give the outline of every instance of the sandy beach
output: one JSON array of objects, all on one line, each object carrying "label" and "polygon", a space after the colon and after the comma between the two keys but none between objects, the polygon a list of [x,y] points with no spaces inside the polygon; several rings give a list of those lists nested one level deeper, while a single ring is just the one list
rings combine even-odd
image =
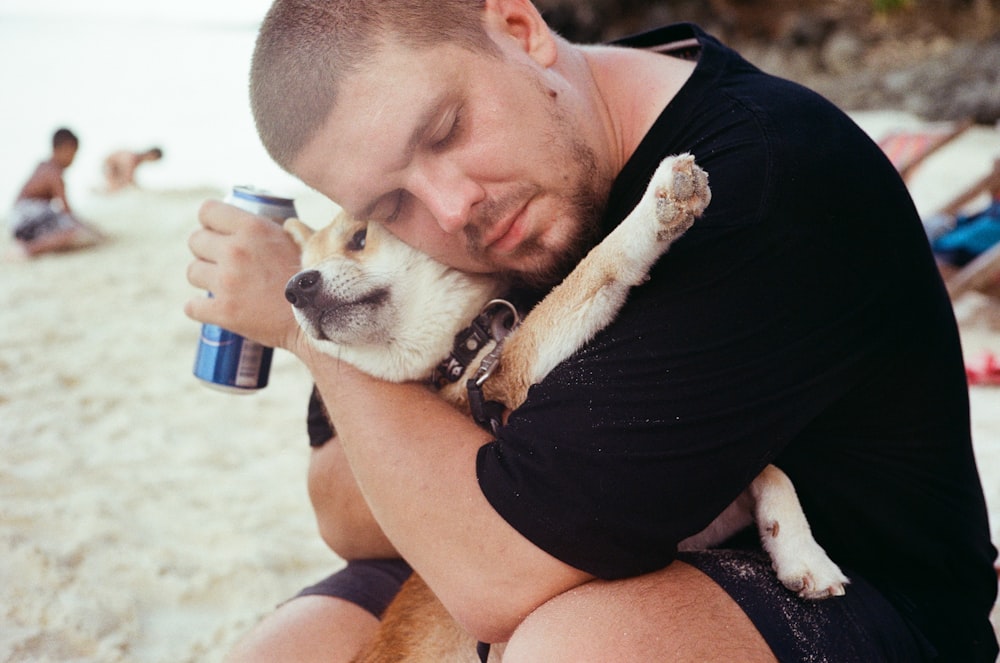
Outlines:
[{"label": "sandy beach", "polygon": [[[291,355],[277,352],[268,388],[253,396],[231,396],[202,387],[191,374],[199,327],[181,313],[182,303],[195,292],[183,277],[189,255],[185,243],[201,200],[221,192],[202,190],[158,192],[133,190],[112,198],[93,200],[83,213],[113,237],[98,248],[21,263],[0,262],[0,279],[3,283],[0,346],[0,559],[0,661],[212,661],[261,613],[341,563],[319,542],[303,485],[308,452],[304,429],[304,409],[311,381]],[[302,217],[327,218],[299,197]]]},{"label": "sandy beach", "polygon": [[[232,396],[205,389],[190,376],[199,326],[182,315],[181,305],[194,292],[183,276],[189,257],[185,243],[201,200],[225,193],[212,188],[130,190],[112,197],[90,196],[78,211],[113,237],[107,244],[88,250],[22,262],[0,260],[0,541],[0,661],[189,662],[217,661],[236,637],[281,600],[342,564],[318,539],[306,495],[304,478],[308,455],[303,419],[310,378],[289,354],[277,352],[269,387],[254,396]],[[926,163],[911,183],[920,210],[930,211],[986,171],[1000,151],[1000,130],[976,127]],[[1000,530],[1000,386],[970,388],[976,450],[997,541]],[[973,293],[955,302],[968,359],[1000,350],[1000,304]],[[858,116],[875,137],[889,128],[917,125],[917,119],[892,112]],[[302,219],[319,226],[333,208],[313,193],[301,192],[297,202]]]}]

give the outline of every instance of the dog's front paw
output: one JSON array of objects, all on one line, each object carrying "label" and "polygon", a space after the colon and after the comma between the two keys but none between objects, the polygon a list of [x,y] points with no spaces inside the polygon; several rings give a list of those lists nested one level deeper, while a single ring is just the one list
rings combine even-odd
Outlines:
[{"label": "dog's front paw", "polygon": [[683,154],[664,159],[651,179],[650,188],[654,193],[656,200],[655,216],[658,222],[657,241],[672,242],[687,230],[704,211],[711,199],[707,173],[696,164],[692,155]]}]

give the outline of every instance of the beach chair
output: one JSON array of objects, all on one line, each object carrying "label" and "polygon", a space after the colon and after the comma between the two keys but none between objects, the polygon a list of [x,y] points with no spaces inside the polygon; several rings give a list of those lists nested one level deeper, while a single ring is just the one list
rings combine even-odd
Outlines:
[{"label": "beach chair", "polygon": [[[945,274],[945,282],[949,295],[954,300],[971,289],[1000,298],[1000,244],[996,244],[964,266]],[[990,194],[995,197],[1000,195],[1000,158],[996,158],[992,171],[950,201],[940,210],[939,214],[953,217],[959,213],[965,205],[985,193]]]},{"label": "beach chair", "polygon": [[969,119],[958,122],[943,122],[926,124],[914,130],[895,130],[888,133],[878,140],[878,145],[888,157],[902,177],[905,182],[917,166],[933,153],[962,134],[973,125],[973,121]]},{"label": "beach chair", "polygon": [[965,293],[974,290],[1000,299],[1000,244],[996,244],[989,250],[980,255],[972,261],[946,278],[945,282],[949,295],[953,300]]}]

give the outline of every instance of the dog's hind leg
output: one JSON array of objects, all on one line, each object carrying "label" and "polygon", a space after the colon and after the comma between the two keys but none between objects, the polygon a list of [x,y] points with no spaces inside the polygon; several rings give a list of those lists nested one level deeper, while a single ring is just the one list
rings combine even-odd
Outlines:
[{"label": "dog's hind leg", "polygon": [[791,481],[785,473],[774,465],[768,465],[752,483],[748,489],[754,501],[754,515],[763,546],[771,558],[773,567],[780,581],[790,590],[807,599],[817,599],[843,595],[849,580],[814,538]]},{"label": "dog's hind leg", "polygon": [[708,205],[711,197],[707,174],[696,165],[692,156],[685,154],[664,159],[655,172],[640,203],[601,243],[594,247],[566,279],[532,310],[518,329],[506,342],[498,374],[485,384],[488,396],[513,408],[522,403],[531,384],[537,383],[614,319],[623,304],[630,289],[646,280],[651,267],[692,224]]},{"label": "dog's hind leg", "polygon": [[366,649],[353,659],[352,663],[478,663],[475,639],[463,631],[450,616],[437,598],[419,576],[414,574],[405,583],[382,617],[377,633]]}]

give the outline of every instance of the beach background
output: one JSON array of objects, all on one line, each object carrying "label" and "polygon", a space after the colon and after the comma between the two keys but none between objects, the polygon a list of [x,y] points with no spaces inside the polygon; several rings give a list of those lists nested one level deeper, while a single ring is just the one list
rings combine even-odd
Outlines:
[{"label": "beach background", "polygon": [[[276,604],[343,564],[319,540],[304,487],[308,453],[304,423],[310,377],[290,355],[277,351],[269,387],[254,396],[234,396],[206,389],[190,376],[199,326],[182,315],[182,303],[196,292],[186,283],[187,241],[203,199],[223,196],[230,185],[252,183],[295,197],[300,216],[313,226],[323,225],[335,208],[271,164],[256,139],[246,100],[246,71],[257,25],[269,0],[154,1],[148,0],[5,0],[0,6],[0,78],[5,92],[0,119],[0,220],[30,171],[48,154],[51,134],[58,126],[70,126],[82,140],[77,160],[66,174],[69,197],[79,214],[110,235],[112,240],[94,249],[19,262],[0,262],[0,661],[187,662],[217,661],[233,641]],[[978,125],[923,164],[910,184],[919,208],[928,213],[986,172],[1000,152],[1000,130]],[[1000,387],[970,388],[975,444],[996,538],[1000,529]],[[1000,304],[972,293],[955,302],[967,355],[973,361],[989,350],[1000,354]],[[142,149],[161,145],[166,157],[138,170],[139,187],[111,196],[99,194],[101,159],[116,148]],[[876,139],[891,129],[920,126],[922,120],[898,111],[867,111],[854,116]]]}]

